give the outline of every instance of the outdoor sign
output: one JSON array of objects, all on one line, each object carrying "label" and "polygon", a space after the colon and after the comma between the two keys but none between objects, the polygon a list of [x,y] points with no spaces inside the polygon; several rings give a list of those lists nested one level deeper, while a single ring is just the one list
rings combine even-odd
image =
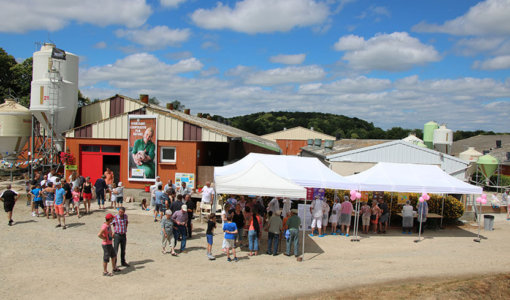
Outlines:
[{"label": "outdoor sign", "polygon": [[175,173],[175,185],[179,187],[181,186],[181,182],[186,182],[186,186],[190,188],[190,189],[194,189],[195,187],[195,177],[194,173]]},{"label": "outdoor sign", "polygon": [[311,230],[312,215],[310,211],[311,204],[298,204],[298,216],[301,220],[300,230],[303,230],[303,225],[307,226],[305,227],[307,231]]},{"label": "outdoor sign", "polygon": [[77,165],[65,165],[65,170],[71,171],[78,170],[78,169]]},{"label": "outdoor sign", "polygon": [[128,118],[128,152],[128,181],[155,181],[157,170],[156,159],[157,151],[157,118],[153,115],[129,115]]},{"label": "outdoor sign", "polygon": [[373,194],[373,199],[376,200],[383,200],[384,198],[384,191],[374,191]]},{"label": "outdoor sign", "polygon": [[410,200],[409,196],[411,195],[408,193],[398,193],[398,204],[405,204],[407,200]]},{"label": "outdoor sign", "polygon": [[325,194],[325,189],[323,188],[306,188],[307,192],[307,200],[314,200],[317,196],[320,200],[324,200]]}]

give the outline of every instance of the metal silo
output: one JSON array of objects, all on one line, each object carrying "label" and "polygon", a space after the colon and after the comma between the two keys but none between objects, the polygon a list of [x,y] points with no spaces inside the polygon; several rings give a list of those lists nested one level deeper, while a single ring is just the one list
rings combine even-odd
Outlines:
[{"label": "metal silo", "polygon": [[433,121],[430,121],[424,125],[423,135],[423,139],[424,143],[429,149],[433,149],[434,131],[435,130],[439,127],[437,123]]},{"label": "metal silo", "polygon": [[56,48],[54,44],[45,43],[41,49],[33,54],[33,79],[31,85],[31,90],[30,109],[41,124],[59,140],[63,132],[73,127],[78,104],[78,56]]},{"label": "metal silo", "polygon": [[433,139],[434,149],[440,152],[447,154],[451,154],[451,150],[453,142],[453,132],[452,130],[447,128],[446,125],[441,125],[438,129],[434,130],[433,135]]},{"label": "metal silo", "polygon": [[17,155],[23,148],[27,142],[31,134],[31,127],[32,117],[31,113],[28,109],[11,99],[6,99],[4,104],[0,105],[0,156],[2,159],[9,158],[15,158]]}]

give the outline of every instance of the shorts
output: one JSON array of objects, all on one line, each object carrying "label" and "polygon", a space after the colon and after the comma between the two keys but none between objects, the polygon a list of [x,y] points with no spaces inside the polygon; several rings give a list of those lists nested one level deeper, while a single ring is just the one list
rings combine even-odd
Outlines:
[{"label": "shorts", "polygon": [[83,198],[84,200],[88,200],[92,199],[92,193],[83,193]]},{"label": "shorts", "polygon": [[14,207],[15,203],[14,201],[10,202],[4,202],[4,208],[5,212],[12,212]]},{"label": "shorts", "polygon": [[116,197],[116,201],[117,203],[122,204],[123,202],[123,197]]},{"label": "shorts", "polygon": [[379,219],[377,215],[371,215],[371,223],[374,224],[378,224],[378,219]]},{"label": "shorts", "polygon": [[79,206],[80,205],[80,201],[78,200],[79,201],[74,201],[73,199],[73,202],[75,206]]},{"label": "shorts", "polygon": [[388,222],[389,214],[390,213],[385,213],[384,215],[383,213],[379,219],[379,223],[384,223]]},{"label": "shorts", "polygon": [[117,202],[117,197],[114,195],[113,194],[110,198],[110,202]]},{"label": "shorts", "polygon": [[43,201],[41,200],[39,201],[34,201],[34,209],[38,209],[40,207],[42,209],[44,209]]},{"label": "shorts", "polygon": [[213,235],[211,234],[206,234],[207,244],[209,245],[213,245]]},{"label": "shorts", "polygon": [[223,248],[235,248],[235,239],[227,239],[225,238],[223,243],[225,247]]},{"label": "shorts", "polygon": [[45,206],[49,208],[53,207],[54,203],[54,201],[52,201],[46,200],[45,202]]},{"label": "shorts", "polygon": [[57,215],[64,215],[64,208],[63,204],[57,205],[55,203],[54,208],[55,206],[55,211]]},{"label": "shorts", "polygon": [[317,227],[318,228],[322,228],[322,216],[316,218],[314,217],[312,221],[311,226],[313,228]]},{"label": "shorts", "polygon": [[110,259],[110,258],[114,258],[116,257],[116,253],[114,249],[112,244],[107,244],[109,245],[102,245],[103,251],[103,261],[106,263],[108,263]]},{"label": "shorts", "polygon": [[332,214],[329,218],[329,223],[334,224],[338,223],[338,215],[336,214]]},{"label": "shorts", "polygon": [[340,222],[339,222],[341,225],[350,226],[351,220],[351,214],[340,214]]},{"label": "shorts", "polygon": [[162,212],[166,211],[165,210],[165,207],[161,204],[156,204],[155,209],[155,211]]},{"label": "shorts", "polygon": [[368,216],[362,216],[362,225],[364,226],[368,226],[370,223],[370,218],[372,217]]},{"label": "shorts", "polygon": [[327,226],[329,217],[326,215],[327,216],[323,216],[322,223],[323,224],[326,226]]}]

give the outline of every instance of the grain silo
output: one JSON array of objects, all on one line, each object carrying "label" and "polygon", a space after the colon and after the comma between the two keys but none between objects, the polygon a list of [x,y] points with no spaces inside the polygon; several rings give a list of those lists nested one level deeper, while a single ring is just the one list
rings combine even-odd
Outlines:
[{"label": "grain silo", "polygon": [[12,99],[6,99],[4,104],[0,104],[0,158],[4,159],[11,158],[16,158],[27,142],[31,134],[31,130],[32,116],[29,110]]}]

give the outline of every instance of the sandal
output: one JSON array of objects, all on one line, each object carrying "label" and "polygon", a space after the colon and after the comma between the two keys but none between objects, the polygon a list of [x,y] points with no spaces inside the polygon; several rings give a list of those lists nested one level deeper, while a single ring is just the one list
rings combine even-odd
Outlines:
[{"label": "sandal", "polygon": [[108,272],[103,272],[103,276],[108,276],[109,277],[113,276],[113,274]]},{"label": "sandal", "polygon": [[178,254],[174,252],[170,254],[173,256],[178,256]]},{"label": "sandal", "polygon": [[114,271],[112,272],[121,272],[121,269],[117,268],[116,268],[112,270]]}]

